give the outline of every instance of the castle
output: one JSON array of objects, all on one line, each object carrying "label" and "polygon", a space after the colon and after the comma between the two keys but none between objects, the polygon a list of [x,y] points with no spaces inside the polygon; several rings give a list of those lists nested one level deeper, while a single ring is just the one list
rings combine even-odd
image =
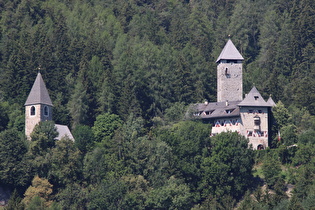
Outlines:
[{"label": "castle", "polygon": [[193,110],[194,117],[203,119],[205,121],[212,123],[213,127],[212,126],[211,136],[228,131],[237,132],[249,139],[249,144],[252,144],[253,148],[259,150],[268,147],[271,119],[271,108],[276,105],[270,96],[266,102],[257,89],[254,86],[249,93],[245,95],[243,100],[243,93],[242,64],[244,59],[230,39],[229,39],[218,58],[216,62],[217,64],[217,102],[208,103],[207,102],[194,105]]},{"label": "castle", "polygon": [[[32,140],[30,136],[34,128],[39,122],[52,120],[53,109],[53,105],[42,77],[40,72],[38,72],[37,76],[28,97],[24,105],[25,107],[25,134],[29,140]],[[56,139],[59,140],[66,136],[71,139],[74,140],[74,139],[67,125],[63,125],[55,124],[56,130],[57,128],[58,135]]]}]

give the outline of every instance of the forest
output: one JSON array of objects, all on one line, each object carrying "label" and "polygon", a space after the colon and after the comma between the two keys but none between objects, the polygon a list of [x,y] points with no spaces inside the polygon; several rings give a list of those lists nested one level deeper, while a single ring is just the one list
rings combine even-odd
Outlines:
[{"label": "forest", "polygon": [[[0,0],[0,186],[11,190],[11,196],[3,209],[236,209],[315,209],[315,81],[315,7],[314,0],[80,0]],[[216,102],[216,60],[229,37],[245,59],[243,66],[244,93],[248,93],[254,84],[266,99],[270,94],[277,104],[273,110],[274,122],[272,130],[281,132],[281,139],[274,135],[267,150],[258,151],[248,147],[248,139],[235,133],[224,133],[210,138],[211,125],[185,118],[188,105],[206,101]],[[53,122],[46,121],[38,124],[31,135],[32,141],[26,140],[24,129],[24,104],[39,70],[42,75],[53,103]],[[57,134],[54,123],[69,125],[76,141],[66,139],[55,141]]]}]

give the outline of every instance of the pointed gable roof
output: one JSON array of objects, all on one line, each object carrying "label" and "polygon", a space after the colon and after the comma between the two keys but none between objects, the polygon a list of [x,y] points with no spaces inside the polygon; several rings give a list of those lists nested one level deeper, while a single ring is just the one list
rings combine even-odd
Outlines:
[{"label": "pointed gable roof", "polygon": [[272,106],[276,106],[276,104],[273,100],[271,96],[270,96],[267,102],[268,103]]},{"label": "pointed gable roof", "polygon": [[255,85],[251,90],[246,96],[243,101],[238,104],[238,106],[255,106],[266,107],[270,107],[271,105],[265,101],[259,92],[256,88]]},{"label": "pointed gable roof", "polygon": [[34,83],[27,99],[25,103],[25,106],[29,105],[38,104],[43,104],[53,106],[52,102],[50,98],[44,82],[42,78],[41,73],[39,72]]},{"label": "pointed gable roof", "polygon": [[229,39],[226,44],[218,58],[216,62],[219,62],[221,60],[244,60],[244,59],[235,46],[230,39]]}]

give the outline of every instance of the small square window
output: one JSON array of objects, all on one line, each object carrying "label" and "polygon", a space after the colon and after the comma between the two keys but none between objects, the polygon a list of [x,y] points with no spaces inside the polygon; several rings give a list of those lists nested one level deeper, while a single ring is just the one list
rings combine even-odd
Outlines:
[{"label": "small square window", "polygon": [[254,131],[248,131],[247,134],[247,136],[252,136],[253,132]]}]

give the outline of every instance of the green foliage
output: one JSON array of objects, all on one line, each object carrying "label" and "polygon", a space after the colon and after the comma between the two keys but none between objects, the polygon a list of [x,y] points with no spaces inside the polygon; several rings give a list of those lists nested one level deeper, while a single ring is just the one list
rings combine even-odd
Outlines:
[{"label": "green foliage", "polygon": [[75,86],[74,92],[69,102],[68,107],[70,114],[71,114],[73,127],[76,127],[76,125],[84,123],[87,117],[88,108],[86,95],[86,91],[84,88],[83,84],[80,82],[78,82]]},{"label": "green foliage", "polygon": [[0,133],[0,144],[1,148],[0,153],[0,177],[1,183],[13,186],[14,188],[20,186],[24,187],[28,183],[29,179],[29,175],[26,173],[30,173],[26,156],[27,149],[24,141],[19,134],[18,130],[13,129],[9,129],[4,131]]},{"label": "green foliage", "polygon": [[275,158],[277,157],[267,156],[266,157],[263,164],[262,169],[264,177],[265,180],[269,187],[274,187],[279,180],[282,179],[281,174],[281,167],[280,162]]},{"label": "green foliage", "polygon": [[182,121],[169,128],[167,127],[163,127],[158,131],[157,138],[167,143],[171,148],[174,156],[172,159],[171,163],[177,170],[181,177],[181,178],[185,179],[185,182],[190,184],[192,188],[197,188],[198,183],[201,177],[200,170],[201,158],[203,149],[208,147],[210,143],[210,136],[209,138],[210,129],[208,124],[204,124],[200,122],[194,121]]},{"label": "green foliage", "polygon": [[57,128],[56,130],[55,125],[53,121],[42,121],[35,126],[31,135],[30,151],[34,156],[39,155],[43,155],[50,149],[55,146],[55,139],[58,135]]},{"label": "green foliage", "polygon": [[280,100],[273,109],[273,115],[276,121],[276,127],[278,130],[283,127],[288,125],[291,121],[291,117],[289,112],[285,107],[284,105]]},{"label": "green foliage", "polygon": [[296,152],[299,149],[297,145],[293,145],[286,147],[288,146],[282,145],[277,149],[277,150],[279,157],[280,160],[282,164],[291,163],[293,162],[291,161],[295,158]]},{"label": "green foliage", "polygon": [[203,197],[207,197],[209,195],[214,196],[219,198],[220,196],[227,195],[238,198],[244,194],[247,188],[251,185],[252,175],[252,169],[254,162],[252,148],[248,148],[248,140],[234,132],[235,133],[222,133],[212,138],[210,147],[205,148],[202,160],[201,169],[202,175],[202,179],[199,187],[201,188]]},{"label": "green foliage", "polygon": [[[87,200],[88,190],[82,186],[79,186],[81,185],[74,183],[70,183],[72,184],[67,185],[65,189],[61,190],[60,191],[56,196],[56,202],[55,203],[57,203],[62,207],[61,209],[67,208],[68,209],[81,209],[86,206],[87,202]],[[51,205],[54,205],[54,202],[53,204]]]},{"label": "green foliage", "polygon": [[107,146],[109,146],[109,142],[108,142],[114,135],[115,130],[119,128],[121,126],[122,122],[119,117],[118,115],[107,113],[97,116],[97,117],[93,127],[92,128],[93,133],[96,141],[98,142],[102,142]]},{"label": "green foliage", "polygon": [[[250,187],[253,152],[236,136],[209,139],[210,125],[189,121],[181,122],[186,105],[206,100],[215,102],[216,59],[230,33],[233,41],[244,57],[244,89],[249,90],[254,82],[264,96],[270,93],[275,101],[282,100],[272,109],[276,121],[270,134],[272,139],[280,131],[284,143],[277,149],[257,152],[257,163],[270,166],[277,180],[263,170],[275,193],[263,193],[260,199],[248,201],[243,209],[285,209],[312,208],[313,192],[311,185],[314,174],[313,160],[315,98],[314,67],[315,60],[314,17],[314,3],[310,0],[251,1],[247,0],[229,1],[167,1],[163,0],[131,1],[98,1],[23,0],[19,1],[1,1],[0,6],[0,112],[0,161],[1,183],[24,190],[35,173],[54,182],[56,200],[62,204],[50,208],[93,208],[133,209],[154,208],[191,208],[194,204],[196,209],[226,209],[235,207],[235,198],[240,198]],[[73,125],[76,143],[54,141],[57,134],[51,121],[36,126],[28,148],[19,136],[24,130],[24,118],[22,106],[33,83],[39,66],[54,104],[54,120],[61,124]],[[283,194],[283,181],[272,165],[280,166],[269,160],[268,156],[279,158],[291,174],[289,181],[296,182],[294,195],[289,202]],[[29,208],[41,208],[42,201],[35,197]],[[297,143],[298,147],[286,147]]]},{"label": "green foliage", "polygon": [[8,126],[9,120],[9,112],[8,114],[9,104],[4,102],[3,102],[1,103],[0,104],[0,131],[1,131],[5,130]]},{"label": "green foliage", "polygon": [[145,208],[145,202],[147,198],[148,191],[152,189],[149,187],[149,183],[148,181],[144,179],[144,177],[140,175],[136,176],[132,175],[126,175],[128,176],[123,176],[122,179],[125,183],[127,187],[127,191],[122,204],[122,208],[141,209]]},{"label": "green foliage", "polygon": [[43,210],[45,209],[44,204],[44,203],[39,196],[34,196],[36,197],[33,197],[31,201],[30,201],[28,205],[27,203],[26,209],[31,210]]},{"label": "green foliage", "polygon": [[169,108],[165,110],[165,117],[166,121],[171,122],[177,122],[184,119],[184,116],[187,110],[187,107],[182,103],[175,102],[170,108]]},{"label": "green foliage", "polygon": [[311,144],[311,145],[315,144],[315,131],[312,129],[308,130],[307,130],[302,133],[298,135],[298,142],[302,144]]},{"label": "green foliage", "polygon": [[22,201],[21,197],[18,194],[17,190],[15,189],[12,194],[11,193],[10,199],[7,204],[5,208],[7,210],[20,210],[24,209],[23,203],[20,201]]},{"label": "green foliage", "polygon": [[170,209],[190,209],[191,207],[192,194],[189,191],[189,187],[185,184],[179,183],[181,182],[174,177],[169,177],[171,178],[167,181],[165,186],[151,190],[146,201],[146,207],[150,209],[159,209],[163,208]]},{"label": "green foliage", "polygon": [[293,106],[289,106],[288,111],[289,109],[290,114],[294,120],[293,119],[293,123],[297,128],[298,132],[301,132],[312,129],[314,126],[315,120],[314,116],[310,114],[308,110],[304,107],[305,108],[301,108]]},{"label": "green foliage", "polygon": [[108,180],[108,179],[120,177],[126,173],[126,170],[124,166],[122,161],[119,161],[117,156],[116,154],[108,153],[107,152],[103,147],[97,147],[92,151],[87,153],[84,158],[83,165],[83,172],[85,180],[90,184],[98,184],[102,182],[104,180]]},{"label": "green foliage", "polygon": [[117,131],[114,139],[115,144],[111,147],[109,152],[113,152],[125,166],[128,171],[133,174],[141,174],[145,179],[149,181],[152,186],[159,186],[164,184],[164,183],[170,175],[172,156],[172,152],[170,146],[164,142],[157,139],[153,137],[144,136],[143,119],[141,118],[137,118],[131,114],[128,119],[123,125],[121,129]]},{"label": "green foliage", "polygon": [[94,145],[94,137],[92,131],[92,130],[89,126],[83,125],[77,125],[73,131],[73,133],[72,131],[75,141],[76,142],[74,142],[78,149],[84,154],[88,152],[89,151],[91,151]]},{"label": "green foliage", "polygon": [[312,145],[313,144],[299,144],[298,147],[298,149],[292,162],[294,164],[292,165],[298,166],[302,164],[306,164],[310,163],[310,162],[312,158],[315,154],[315,150]]},{"label": "green foliage", "polygon": [[125,183],[121,180],[113,179],[111,179],[98,185],[94,187],[88,197],[88,201],[87,208],[90,209],[101,209],[105,207],[107,209],[120,209],[122,205],[122,200],[127,189]]},{"label": "green foliage", "polygon": [[57,142],[55,147],[51,150],[50,155],[50,161],[49,159],[50,165],[49,175],[51,183],[55,186],[59,188],[64,187],[69,184],[74,183],[82,179],[82,174],[81,155],[79,150],[75,146],[72,140],[65,137],[58,141]]},{"label": "green foliage", "polygon": [[293,144],[298,142],[297,135],[297,130],[295,126],[291,124],[288,125],[284,126],[283,126],[280,131],[281,135],[281,142],[288,146],[293,145]]}]

